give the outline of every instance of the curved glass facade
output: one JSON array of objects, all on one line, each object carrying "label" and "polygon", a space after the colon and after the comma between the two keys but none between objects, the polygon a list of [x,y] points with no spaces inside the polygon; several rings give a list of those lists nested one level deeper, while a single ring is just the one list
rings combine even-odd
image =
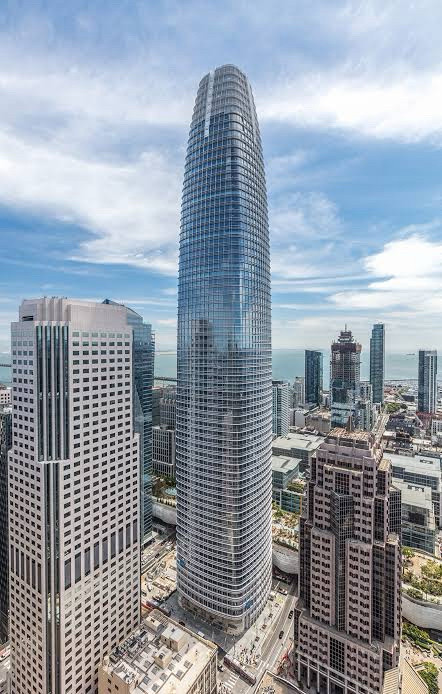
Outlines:
[{"label": "curved glass facade", "polygon": [[271,315],[269,239],[265,177],[259,129],[249,81],[239,69],[228,64],[206,75],[199,85],[189,136],[183,187],[178,298],[178,368],[176,437],[178,589],[182,600],[229,631],[241,631],[253,622],[265,604],[271,585],[271,450],[272,428]]}]

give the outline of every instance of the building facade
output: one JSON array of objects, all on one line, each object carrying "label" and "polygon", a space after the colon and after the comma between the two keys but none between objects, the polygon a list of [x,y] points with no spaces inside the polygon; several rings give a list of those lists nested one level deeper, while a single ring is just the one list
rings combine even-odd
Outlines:
[{"label": "building facade", "polygon": [[359,428],[365,431],[371,431],[376,421],[377,415],[378,414],[376,408],[373,403],[373,391],[371,383],[366,381],[361,381],[360,383],[359,396],[357,404],[357,419]]},{"label": "building facade", "polygon": [[295,624],[296,662],[298,680],[329,694],[380,694],[385,672],[398,665],[401,627],[401,546],[400,542],[401,510],[400,492],[393,488],[391,464],[383,458],[381,425],[373,434],[352,429],[334,428],[320,447],[311,465],[304,510],[300,526],[300,554],[299,599],[297,604]]},{"label": "building facade", "polygon": [[311,405],[320,405],[322,401],[323,377],[323,355],[321,351],[313,350],[305,350],[305,402]]},{"label": "building facade", "polygon": [[133,334],[127,323],[127,312],[122,306],[55,298],[23,301],[17,322],[12,324],[13,443],[9,456],[10,589],[11,694],[71,694],[75,692],[96,693],[98,688],[98,666],[103,656],[129,634],[139,622],[140,598],[139,565],[140,548],[139,535],[140,522],[139,435],[133,432]]},{"label": "building facade", "polygon": [[[126,320],[133,333],[132,347],[133,351],[132,359],[133,369],[133,423],[134,431],[140,435],[140,537],[142,546],[148,543],[152,538],[152,397],[154,369],[155,343],[151,325],[144,322],[142,316],[128,307],[122,305],[126,311]],[[103,303],[109,305],[119,305],[107,299]]]},{"label": "building facade", "polygon": [[0,405],[0,645],[8,640],[9,628],[9,538],[8,529],[9,525],[8,514],[8,452],[12,445],[12,407],[8,404]]},{"label": "building facade", "polygon": [[272,397],[270,278],[269,239],[265,176],[259,129],[251,88],[246,76],[237,68],[227,64],[207,74],[200,82],[190,128],[183,188],[178,294],[176,466],[177,488],[177,559],[179,596],[182,603],[223,626],[228,631],[239,632],[253,622],[264,607],[271,585],[271,481]]},{"label": "building facade", "polygon": [[293,407],[298,407],[296,406],[304,405],[306,401],[305,392],[305,377],[295,377],[292,388],[292,403]]},{"label": "building facade", "polygon": [[437,404],[437,350],[419,350],[418,373],[418,412],[428,413],[432,413],[436,412]]},{"label": "building facade", "polygon": [[287,381],[272,380],[273,405],[272,409],[273,413],[273,417],[272,432],[274,436],[286,436],[289,431],[289,385]]},{"label": "building facade", "polygon": [[382,404],[384,400],[385,358],[385,327],[383,323],[379,323],[373,325],[370,341],[370,381],[373,391],[373,402],[377,404]]},{"label": "building facade", "polygon": [[350,416],[357,425],[357,403],[359,395],[361,345],[355,341],[351,332],[346,328],[340,334],[338,340],[332,343],[331,350],[330,377],[331,412],[331,427],[345,427]]},{"label": "building facade", "polygon": [[217,646],[187,629],[155,609],[144,619],[139,627],[122,643],[104,659],[99,671],[99,694],[217,694]]},{"label": "building facade", "polygon": [[11,388],[3,385],[4,384],[0,384],[0,405],[6,405],[10,404],[11,400]]},{"label": "building facade", "polygon": [[153,426],[153,472],[159,475],[174,478],[176,474],[175,465],[175,429],[163,425]]},{"label": "building facade", "polygon": [[402,522],[401,526],[402,530],[402,541],[403,545],[416,548],[427,552],[431,554],[435,554],[437,528],[432,497],[432,491],[429,487],[414,485],[400,481],[394,480],[395,487],[401,491]]}]

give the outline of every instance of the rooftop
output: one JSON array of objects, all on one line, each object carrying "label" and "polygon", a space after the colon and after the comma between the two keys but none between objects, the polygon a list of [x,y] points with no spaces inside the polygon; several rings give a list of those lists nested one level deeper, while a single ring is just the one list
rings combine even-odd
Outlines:
[{"label": "rooftop", "polygon": [[280,472],[286,474],[293,471],[296,471],[301,461],[300,459],[278,455],[272,455],[272,471],[276,472]]},{"label": "rooftop", "polygon": [[394,480],[394,487],[401,490],[401,498],[402,504],[424,508],[431,514],[433,510],[432,491],[430,487],[427,487],[404,482],[400,480]]},{"label": "rooftop", "polygon": [[133,684],[132,694],[145,694],[150,691],[159,694],[174,694],[188,691],[218,650],[215,644],[205,640],[166,616],[158,610],[153,610],[141,623],[139,627],[104,660],[102,668],[108,677],[113,676],[128,684]]},{"label": "rooftop", "polygon": [[386,457],[390,459],[393,467],[404,467],[408,472],[417,473],[430,476],[442,476],[440,458],[426,457],[425,455],[419,454],[415,456],[408,456],[406,455],[389,453]]},{"label": "rooftop", "polygon": [[272,443],[272,448],[277,448],[290,450],[294,448],[304,449],[305,450],[314,452],[321,444],[324,440],[324,437],[313,434],[299,433],[291,432],[286,436],[281,436],[274,439]]}]

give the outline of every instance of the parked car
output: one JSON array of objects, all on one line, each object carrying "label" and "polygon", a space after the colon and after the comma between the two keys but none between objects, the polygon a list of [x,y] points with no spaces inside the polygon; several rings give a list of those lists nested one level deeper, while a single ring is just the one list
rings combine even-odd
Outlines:
[{"label": "parked car", "polygon": [[279,634],[279,637],[277,638],[282,639],[284,635],[284,632],[281,630]]},{"label": "parked car", "polygon": [[292,619],[294,613],[293,610],[291,610],[288,615],[288,619]]}]

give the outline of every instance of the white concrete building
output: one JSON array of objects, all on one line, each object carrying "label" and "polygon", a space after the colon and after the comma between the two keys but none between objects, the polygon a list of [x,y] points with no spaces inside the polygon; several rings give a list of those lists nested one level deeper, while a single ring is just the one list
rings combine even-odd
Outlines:
[{"label": "white concrete building", "polygon": [[178,624],[158,610],[153,610],[130,637],[106,657],[99,671],[99,694],[217,694],[217,646]]},{"label": "white concrete building", "polygon": [[132,331],[127,325],[125,307],[57,298],[24,301],[20,307],[19,321],[12,324],[13,444],[9,458],[10,587],[10,625],[12,694],[53,694],[96,693],[98,686],[98,667],[103,657],[132,632],[139,622],[139,518],[140,496],[139,469],[139,436],[132,431]]},{"label": "white concrete building", "polygon": [[11,401],[11,388],[3,385],[4,384],[0,384],[0,405],[5,405],[10,403]]}]

